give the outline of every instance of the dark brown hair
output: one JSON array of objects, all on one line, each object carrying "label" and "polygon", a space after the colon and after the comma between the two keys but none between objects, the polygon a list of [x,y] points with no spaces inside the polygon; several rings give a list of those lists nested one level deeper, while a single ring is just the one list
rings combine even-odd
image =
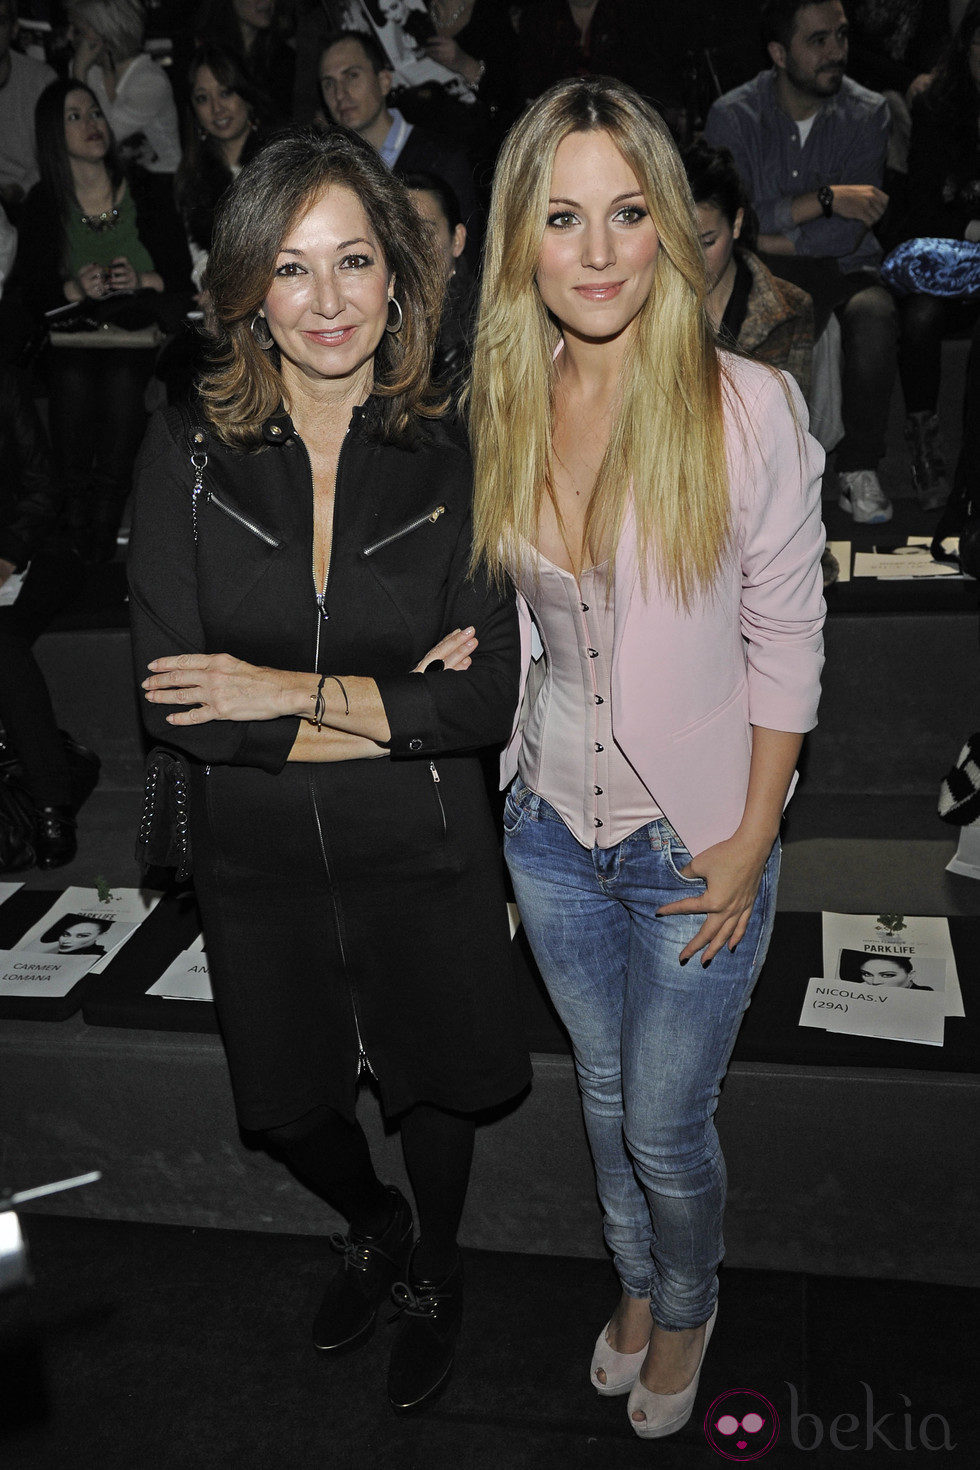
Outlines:
[{"label": "dark brown hair", "polygon": [[260,448],[262,423],[280,406],[284,392],[278,350],[261,351],[250,327],[272,284],[277,255],[292,224],[330,187],[346,187],[358,197],[379,243],[387,268],[394,273],[403,322],[398,334],[385,333],[375,355],[375,431],[384,442],[408,442],[419,417],[437,417],[443,406],[432,397],[430,370],[444,290],[440,267],[424,224],[403,185],[395,178],[372,147],[348,129],[301,127],[283,132],[264,147],[242,171],[219,204],[205,281],[213,309],[215,344],[200,386],[204,407],[220,438],[239,448]]}]

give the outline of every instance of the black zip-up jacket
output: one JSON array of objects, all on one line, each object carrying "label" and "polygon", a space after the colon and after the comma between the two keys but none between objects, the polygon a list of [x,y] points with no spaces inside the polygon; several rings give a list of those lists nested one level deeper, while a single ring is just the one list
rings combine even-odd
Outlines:
[{"label": "black zip-up jacket", "polygon": [[[371,406],[355,410],[337,470],[335,524],[327,603],[341,596],[358,610],[359,665],[345,672],[375,677],[391,728],[391,755],[414,757],[502,744],[510,735],[519,686],[519,636],[514,592],[493,590],[484,576],[469,579],[471,474],[469,456],[439,422],[420,430],[416,448],[379,443],[371,431]],[[249,453],[227,447],[207,430],[204,447],[207,457],[194,537],[192,430],[199,421],[176,407],[153,418],[138,463],[129,570],[134,651],[138,681],[151,658],[185,652],[228,653],[259,665],[312,672],[318,611],[312,582],[313,490],[308,455],[285,412],[264,424],[265,447]],[[295,718],[174,728],[165,722],[166,706],[146,705],[142,713],[151,735],[203,761],[280,771],[297,736]],[[473,624],[478,629],[479,653],[464,675],[452,671],[408,672],[448,631]]]}]

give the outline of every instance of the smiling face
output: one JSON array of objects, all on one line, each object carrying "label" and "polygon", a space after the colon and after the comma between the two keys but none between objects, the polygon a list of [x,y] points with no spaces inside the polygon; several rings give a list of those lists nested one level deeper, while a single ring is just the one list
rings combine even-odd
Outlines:
[{"label": "smiling face", "polygon": [[794,31],[788,48],[774,41],[769,47],[770,56],[778,69],[784,71],[787,81],[803,96],[818,100],[834,95],[840,90],[848,58],[848,26],[843,6],[836,0],[804,6],[797,14]]},{"label": "smiling face", "polygon": [[240,94],[219,82],[209,67],[203,66],[196,71],[191,92],[191,100],[196,120],[204,132],[222,144],[233,144],[242,140],[248,134],[251,124],[248,106]]},{"label": "smiling face", "polygon": [[58,939],[57,948],[57,953],[71,953],[86,948],[95,942],[101,933],[101,926],[91,922],[80,921],[68,927]]},{"label": "smiling face", "polygon": [[376,123],[384,110],[392,79],[391,71],[375,72],[367,53],[356,40],[346,39],[327,48],[322,55],[320,65],[320,84],[324,103],[333,122],[363,134]]},{"label": "smiling face", "polygon": [[887,957],[869,957],[862,962],[860,973],[861,984],[877,987],[894,988],[910,988],[912,984],[911,971],[900,962]]},{"label": "smiling face", "polygon": [[606,131],[570,133],[558,146],[553,167],[547,220],[539,253],[536,280],[542,300],[565,332],[595,341],[617,338],[632,326],[652,290],[660,241],[636,176]]},{"label": "smiling face", "polygon": [[64,109],[66,149],[70,160],[82,162],[96,162],[105,156],[109,143],[108,125],[96,100],[87,90],[80,88],[72,90],[66,95]]},{"label": "smiling face", "polygon": [[321,194],[288,230],[277,257],[274,278],[261,310],[281,354],[283,379],[287,387],[301,375],[308,379],[356,379],[360,374],[369,388],[373,375],[373,357],[385,331],[394,283],[363,205],[351,189],[334,185]]}]

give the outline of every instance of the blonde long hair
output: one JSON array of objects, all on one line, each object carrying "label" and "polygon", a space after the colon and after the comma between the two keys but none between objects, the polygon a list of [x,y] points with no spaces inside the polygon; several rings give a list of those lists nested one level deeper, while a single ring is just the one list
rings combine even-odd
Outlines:
[{"label": "blonde long hair", "polygon": [[723,430],[721,370],[704,304],[707,286],[694,205],[679,156],[661,117],[628,86],[610,78],[562,81],[535,101],[510,132],[499,159],[493,186],[469,405],[470,428],[475,462],[474,567],[482,561],[498,574],[525,569],[528,544],[536,543],[542,496],[553,497],[551,436],[559,327],[542,302],[535,281],[557,145],[572,132],[606,131],[637,177],[661,241],[653,287],[639,315],[622,369],[618,410],[587,512],[584,541],[595,559],[614,554],[630,503],[634,510],[642,580],[652,565],[677,602],[684,606],[711,589],[730,542],[730,499]]}]

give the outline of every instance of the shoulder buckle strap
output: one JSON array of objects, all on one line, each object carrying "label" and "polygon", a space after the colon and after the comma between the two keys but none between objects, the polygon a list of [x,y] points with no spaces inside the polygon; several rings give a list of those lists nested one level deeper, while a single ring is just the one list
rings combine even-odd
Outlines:
[{"label": "shoulder buckle strap", "polygon": [[194,480],[192,488],[192,517],[194,541],[198,540],[198,508],[199,498],[203,490],[203,475],[208,462],[208,457],[205,446],[206,442],[205,429],[196,425],[190,429],[190,463],[194,472]]}]

